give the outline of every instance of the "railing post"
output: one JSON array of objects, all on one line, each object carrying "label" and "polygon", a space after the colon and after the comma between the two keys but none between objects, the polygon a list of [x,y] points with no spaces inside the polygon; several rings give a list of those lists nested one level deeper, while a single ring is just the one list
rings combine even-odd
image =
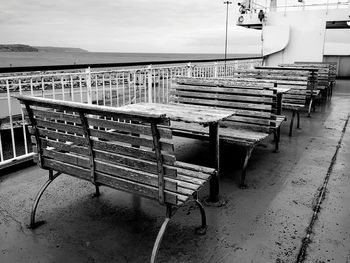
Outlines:
[{"label": "railing post", "polygon": [[86,82],[87,96],[87,100],[88,104],[92,104],[92,93],[91,76],[91,70],[89,66],[85,71],[86,75]]},{"label": "railing post", "polygon": [[186,67],[187,67],[187,77],[192,77],[192,67],[191,62],[189,62]]},{"label": "railing post", "polygon": [[152,103],[152,85],[153,87],[152,82],[152,67],[150,64],[147,68],[147,81],[148,85],[147,83],[148,93],[148,102],[151,103]]},{"label": "railing post", "polygon": [[217,78],[218,76],[218,62],[214,62],[214,78]]}]

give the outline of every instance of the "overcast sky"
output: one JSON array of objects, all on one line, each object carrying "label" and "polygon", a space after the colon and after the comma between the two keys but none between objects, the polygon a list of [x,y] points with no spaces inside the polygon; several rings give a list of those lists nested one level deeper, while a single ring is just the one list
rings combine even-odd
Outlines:
[{"label": "overcast sky", "polygon": [[[77,47],[91,51],[110,52],[171,52],[194,53],[220,53],[224,52],[226,7],[221,0],[69,0],[0,0],[0,43],[18,43],[39,46],[54,46]],[[236,4],[230,5],[228,51],[230,53],[260,53],[260,31],[247,29],[235,26],[237,8]],[[332,32],[326,35],[331,41],[350,42],[350,34],[347,30],[341,34],[337,32]]]},{"label": "overcast sky", "polygon": [[[224,48],[225,32],[225,20],[226,10],[222,0],[97,0],[0,0],[0,43],[21,43],[39,46],[66,46],[83,48],[90,51],[131,52],[176,52],[209,53],[222,53]],[[233,12],[236,7],[231,4],[229,22],[229,52],[233,53],[242,52],[259,52],[258,44],[260,39],[260,32],[238,27],[234,27],[235,19]]]}]

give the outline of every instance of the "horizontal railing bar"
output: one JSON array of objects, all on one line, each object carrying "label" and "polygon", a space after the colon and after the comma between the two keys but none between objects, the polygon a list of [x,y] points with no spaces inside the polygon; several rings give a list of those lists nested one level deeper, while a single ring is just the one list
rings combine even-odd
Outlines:
[{"label": "horizontal railing bar", "polygon": [[[36,66],[12,67],[0,67],[0,73],[6,73],[27,72],[38,71],[63,70],[82,69],[90,67],[91,68],[99,68],[122,67],[142,66],[149,65],[158,65],[177,64],[193,62],[208,62],[225,61],[222,59],[202,59],[198,60],[178,60],[156,61],[134,62],[111,63],[87,64],[60,65]],[[227,61],[241,60],[254,59],[261,59],[261,56],[254,57],[247,57],[227,59]]]},{"label": "horizontal railing bar", "polygon": [[35,153],[33,152],[23,155],[21,155],[17,157],[5,160],[1,162],[0,163],[0,169],[3,169],[13,165],[15,163],[19,163],[23,162],[28,161],[34,157]]}]

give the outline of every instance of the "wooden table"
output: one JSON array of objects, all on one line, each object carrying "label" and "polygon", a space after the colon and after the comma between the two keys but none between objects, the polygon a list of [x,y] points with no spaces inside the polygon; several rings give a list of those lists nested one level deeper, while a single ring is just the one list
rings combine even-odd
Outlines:
[{"label": "wooden table", "polygon": [[213,166],[218,172],[216,177],[212,177],[210,181],[210,192],[208,202],[213,203],[219,202],[219,179],[220,175],[219,162],[219,127],[218,122],[235,114],[234,110],[225,110],[202,106],[198,106],[182,104],[170,104],[148,103],[141,103],[137,104],[132,104],[124,106],[118,108],[118,110],[125,110],[129,112],[145,112],[159,114],[165,114],[172,121],[180,121],[186,123],[196,123],[205,126],[209,126],[210,151],[213,152]]}]

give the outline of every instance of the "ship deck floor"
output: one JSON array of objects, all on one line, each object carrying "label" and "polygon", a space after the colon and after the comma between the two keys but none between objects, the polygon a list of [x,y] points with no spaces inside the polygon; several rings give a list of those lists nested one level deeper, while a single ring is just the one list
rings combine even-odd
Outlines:
[{"label": "ship deck floor", "polygon": [[[238,186],[244,155],[244,150],[233,145],[222,145],[221,152],[222,176],[220,180],[221,196],[227,203],[222,207],[206,207],[209,228],[205,236],[195,235],[194,228],[200,224],[199,211],[190,205],[181,208],[170,222],[159,251],[157,262],[295,262],[312,215],[317,196],[327,174],[330,174],[327,190],[311,234],[311,239],[304,262],[350,262],[350,126],[343,132],[350,110],[350,81],[338,80],[331,101],[321,107],[317,107],[311,118],[306,118],[306,112],[302,113],[301,130],[294,130],[293,137],[287,137],[291,112],[286,112],[289,121],[282,126],[280,152],[274,154],[272,145],[268,140],[255,149],[248,165],[247,177],[248,189],[241,190]],[[95,188],[89,183],[62,174],[48,189],[39,204],[36,218],[48,222],[34,230],[27,229],[31,208],[35,195],[48,176],[48,172],[34,166],[8,171],[0,177],[0,262],[145,262],[149,261],[153,244],[166,210],[155,202],[143,199],[101,186],[102,195],[98,198],[90,198]],[[179,160],[205,165],[208,161],[208,143],[176,137],[176,149]],[[342,141],[335,162],[333,157],[343,134]],[[207,192],[205,188],[201,193],[202,198]]]}]

